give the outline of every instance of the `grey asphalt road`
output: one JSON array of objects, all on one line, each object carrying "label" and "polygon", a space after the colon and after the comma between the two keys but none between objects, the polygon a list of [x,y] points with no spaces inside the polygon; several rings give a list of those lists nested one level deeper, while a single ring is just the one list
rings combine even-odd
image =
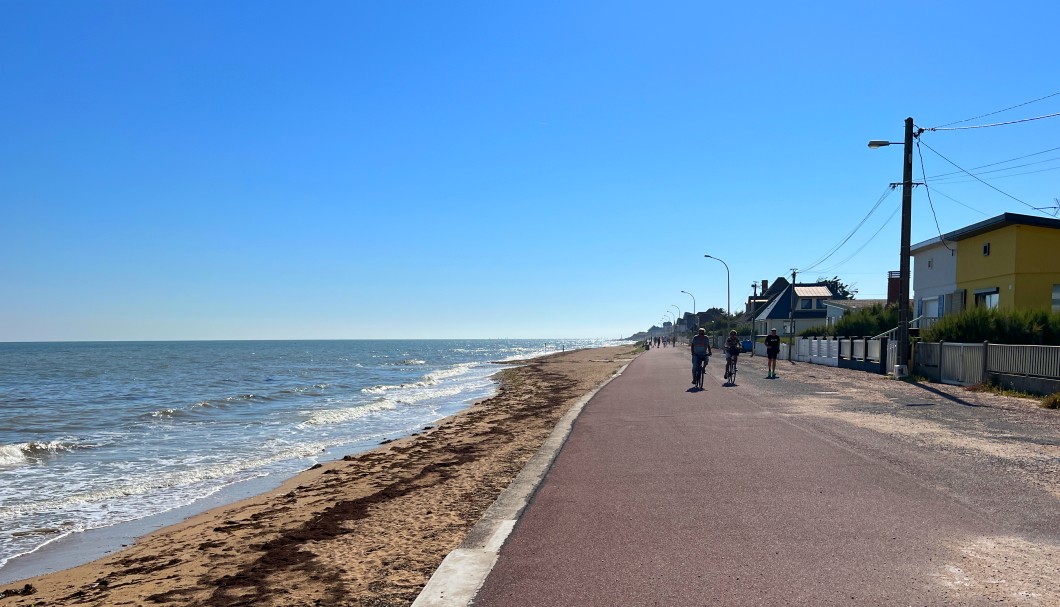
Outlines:
[{"label": "grey asphalt road", "polygon": [[[791,382],[764,380],[764,360],[747,360],[738,387],[722,386],[723,359],[712,358],[704,391],[691,389],[688,350],[667,348],[645,352],[589,402],[541,486],[501,550],[496,564],[473,602],[476,607],[602,605],[919,605],[1056,605],[1050,585],[1060,578],[1060,500],[1004,473],[984,480],[982,461],[962,467],[960,448],[936,463],[928,449],[888,442],[886,434],[819,417],[799,418],[788,408],[808,398],[822,398],[820,386]],[[1040,572],[1021,565],[1021,554],[1044,568]],[[1012,508],[1026,508],[1026,515],[1012,514]],[[855,398],[844,406],[860,407]]]}]

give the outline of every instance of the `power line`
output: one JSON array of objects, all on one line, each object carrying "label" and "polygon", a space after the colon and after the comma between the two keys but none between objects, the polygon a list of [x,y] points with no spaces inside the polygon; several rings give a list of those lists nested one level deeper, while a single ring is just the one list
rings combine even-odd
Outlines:
[{"label": "power line", "polygon": [[[927,182],[926,176],[924,177],[924,185],[930,207],[941,243],[948,250],[952,250],[946,243],[943,237],[935,209],[933,203],[931,195],[931,190]],[[920,147],[920,142],[917,138],[917,151],[921,166],[921,174],[926,175],[926,171],[924,164],[923,156]]]},{"label": "power line", "polygon": [[901,205],[898,205],[888,218],[872,236],[860,247],[845,259],[827,268],[815,270],[819,273],[829,274],[837,270],[860,253],[868,244],[872,242],[875,238],[890,222],[898,213],[901,209]]},{"label": "power line", "polygon": [[1007,108],[984,114],[974,117],[945,124],[939,126],[928,130],[934,130],[953,125],[980,119],[989,116],[1001,113],[1047,99],[1055,96],[1060,95],[1060,92],[1056,92],[1046,96],[1012,106]]},{"label": "power line", "polygon": [[1045,208],[1051,209],[1060,210],[1060,205],[1052,207],[1036,207],[1001,190],[964,169],[924,142],[923,145],[940,157],[945,160],[956,168],[999,193],[1032,209],[1044,213]]},{"label": "power line", "polygon": [[935,127],[922,129],[922,131],[949,131],[975,129],[1009,125],[1033,121],[1060,116],[1060,112],[1052,114],[1005,122],[981,125],[977,125],[961,127]]},{"label": "power line", "polygon": [[[980,169],[1016,161],[1051,152],[1058,150],[1060,150],[1060,147],[1056,147],[1010,159],[986,164],[975,167],[969,170],[975,171]],[[940,174],[930,178],[937,179],[951,175],[957,174],[961,174],[960,170],[952,172]]]},{"label": "power line", "polygon": [[989,216],[989,214],[980,210],[970,206],[942,192],[936,188],[932,188],[933,192],[938,195],[942,196],[968,209],[976,212],[980,214],[985,216]]},{"label": "power line", "polygon": [[[1006,175],[997,175],[990,178],[992,179],[1005,179],[1020,176],[1060,170],[1060,167],[1052,167],[1036,170],[1010,174]],[[972,179],[967,179],[957,180],[956,177],[961,174],[957,171],[952,177],[941,179],[949,184],[969,183]],[[973,177],[977,175],[982,175],[993,172],[995,171],[988,171],[974,174]],[[1020,167],[1011,167],[1015,169]],[[1026,166],[1030,165],[1022,165]]]},{"label": "power line", "polygon": [[889,186],[881,195],[866,215],[839,243],[834,246],[825,254],[806,267],[803,271],[811,271],[816,267],[828,259],[850,240],[854,234],[858,231],[879,207],[882,203],[895,188]]}]

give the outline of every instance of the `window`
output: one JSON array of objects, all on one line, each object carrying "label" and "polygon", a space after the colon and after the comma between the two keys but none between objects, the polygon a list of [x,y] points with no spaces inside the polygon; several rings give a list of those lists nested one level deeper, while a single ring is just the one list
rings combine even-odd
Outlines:
[{"label": "window", "polygon": [[991,289],[983,289],[975,291],[975,306],[989,309],[993,309],[997,308],[999,299],[999,288],[993,288]]},{"label": "window", "polygon": [[1060,284],[1052,286],[1052,312],[1060,312]]},{"label": "window", "polygon": [[932,298],[926,298],[920,301],[920,309],[918,310],[918,314],[926,317],[935,317],[939,316],[939,297],[934,297]]},{"label": "window", "polygon": [[804,310],[808,310],[812,309],[813,305],[813,300],[811,299],[805,298],[800,300],[800,308]]},{"label": "window", "polygon": [[985,243],[983,246],[983,256],[989,256],[990,254],[990,243]]}]

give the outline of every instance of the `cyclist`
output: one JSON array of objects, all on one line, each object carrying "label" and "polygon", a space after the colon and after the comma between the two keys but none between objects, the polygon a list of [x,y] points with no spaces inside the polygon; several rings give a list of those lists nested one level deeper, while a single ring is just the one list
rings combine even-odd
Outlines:
[{"label": "cyclist", "polygon": [[742,349],[736,330],[731,330],[729,336],[726,340],[723,347],[726,355],[726,366],[725,379],[730,379],[730,370],[736,366],[738,356]]},{"label": "cyclist", "polygon": [[697,335],[693,336],[690,343],[692,362],[692,372],[693,374],[692,383],[696,383],[696,375],[701,361],[705,365],[708,361],[709,356],[712,355],[712,350],[704,328],[700,328]]}]

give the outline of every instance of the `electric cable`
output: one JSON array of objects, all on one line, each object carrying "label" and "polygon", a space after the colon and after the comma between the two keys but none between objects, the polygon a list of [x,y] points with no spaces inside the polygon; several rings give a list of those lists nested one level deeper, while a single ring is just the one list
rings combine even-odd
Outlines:
[{"label": "electric cable", "polygon": [[964,169],[943,155],[926,143],[923,143],[924,146],[959,170],[972,177],[976,180],[1001,194],[1026,206],[1032,209],[1040,212],[1044,214],[1046,209],[1054,209],[1054,216],[1056,216],[1055,211],[1060,211],[1060,205],[1052,207],[1036,207],[1005,192],[978,177]]},{"label": "electric cable", "polygon": [[1017,120],[990,124],[959,127],[937,127],[920,129],[923,131],[950,131],[976,129],[1010,125],[1039,120],[1060,116],[1060,113],[1055,113],[1051,114]]},{"label": "electric cable", "polygon": [[921,166],[921,173],[923,177],[923,181],[929,204],[939,236],[941,244],[948,250],[952,251],[945,241],[943,237],[936,212],[931,195],[931,189],[927,181],[926,174],[922,152],[920,148],[920,140],[916,139],[917,151]]},{"label": "electric cable", "polygon": [[984,114],[974,117],[945,124],[944,124],[934,128],[939,128],[951,126],[955,124],[959,124],[1001,113],[1047,99],[1055,96],[1060,95],[1060,92],[1056,92],[1046,96],[1012,106],[1007,108]]},{"label": "electric cable", "polygon": [[901,205],[898,205],[888,218],[872,236],[860,247],[845,259],[827,268],[817,270],[818,273],[830,274],[841,268],[844,264],[852,259],[862,251],[867,245],[873,241],[898,213],[901,209]]},{"label": "electric cable", "polygon": [[[1004,175],[996,175],[991,177],[991,179],[1006,179],[1014,177],[1053,171],[1060,170],[1060,166],[1056,167],[1053,167]],[[956,174],[951,178],[942,179],[947,184],[952,184],[967,183],[973,181],[973,179],[956,179]],[[992,172],[991,171],[972,174],[973,177]]]},{"label": "electric cable", "polygon": [[841,247],[847,243],[872,215],[895,188],[889,186],[878,199],[866,215],[839,243],[834,246],[826,253],[801,271],[811,271],[816,267],[828,259],[838,251]]},{"label": "electric cable", "polygon": [[943,192],[933,187],[932,189],[935,194],[942,196],[956,203],[961,206],[985,216],[989,216],[989,214],[980,210],[970,206]]},{"label": "electric cable", "polygon": [[[1056,147],[1010,159],[986,164],[971,168],[970,171],[976,171],[980,169],[1016,161],[1051,152],[1058,150],[1060,150],[1060,147]],[[933,179],[939,179],[951,175],[961,174],[961,170],[948,173],[944,173],[930,177]]]}]

